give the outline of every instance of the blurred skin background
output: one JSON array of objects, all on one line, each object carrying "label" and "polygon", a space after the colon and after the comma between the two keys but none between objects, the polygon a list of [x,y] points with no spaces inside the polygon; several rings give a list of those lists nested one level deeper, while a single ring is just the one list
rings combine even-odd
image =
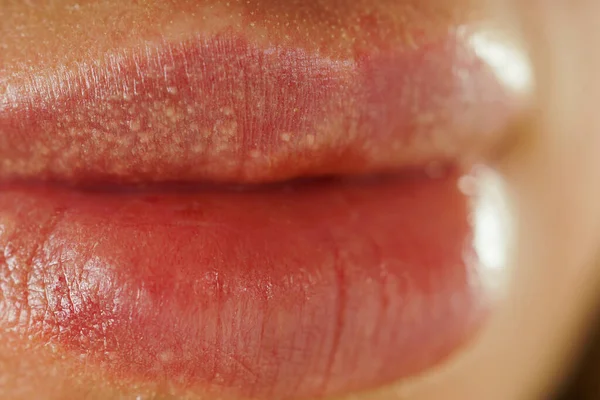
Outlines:
[{"label": "blurred skin background", "polygon": [[[506,183],[509,200],[515,217],[514,244],[508,259],[512,274],[505,297],[475,342],[449,362],[417,378],[362,395],[343,397],[349,399],[399,400],[530,399],[600,399],[600,367],[600,351],[596,350],[596,338],[590,333],[595,323],[600,290],[600,265],[597,261],[600,241],[600,80],[600,1],[514,1],[489,1],[486,5],[501,25],[514,33],[515,40],[530,54],[535,85],[532,109],[510,128],[509,138],[499,151],[487,152],[481,156],[500,173]],[[0,384],[11,394],[1,399],[46,399],[40,394],[72,386],[71,398],[132,398],[103,383],[101,377],[81,377],[74,386],[69,374],[76,374],[67,368],[53,372],[51,364],[26,354],[13,354],[10,344],[4,343],[0,361]],[[34,382],[36,390],[28,392],[24,388]],[[584,362],[574,369],[583,354],[587,355]]]}]

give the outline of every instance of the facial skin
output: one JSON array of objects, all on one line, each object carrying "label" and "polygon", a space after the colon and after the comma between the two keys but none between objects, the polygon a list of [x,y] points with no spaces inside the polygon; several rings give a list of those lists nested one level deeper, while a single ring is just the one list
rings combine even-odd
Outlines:
[{"label": "facial skin", "polygon": [[[600,237],[600,192],[596,184],[600,179],[600,159],[596,154],[600,144],[600,125],[594,105],[600,101],[600,57],[588,49],[600,39],[600,29],[594,21],[600,10],[598,6],[559,7],[525,6],[516,0],[511,4],[488,4],[497,23],[522,34],[525,47],[531,50],[534,75],[537,81],[532,110],[525,113],[500,140],[494,139],[484,146],[475,146],[477,155],[502,181],[508,203],[515,223],[507,234],[511,238],[504,267],[509,273],[490,317],[473,340],[449,359],[419,375],[374,390],[340,397],[344,399],[409,400],[470,399],[531,399],[553,389],[565,374],[582,336],[596,300],[598,268],[594,262]],[[116,47],[126,46],[140,36],[151,38],[161,33],[176,37],[189,29],[218,29],[232,13],[220,8],[208,22],[202,22],[195,12],[201,2],[154,1],[146,3],[90,1],[80,5],[64,0],[42,3],[0,0],[0,49],[7,49],[0,60],[6,76],[30,69],[41,70],[71,62],[81,55],[93,59]],[[175,397],[168,385],[117,379],[94,363],[82,362],[79,356],[56,345],[42,346],[8,330],[0,335],[0,399],[197,399],[218,400],[212,395],[198,392],[180,393]],[[438,34],[440,21],[463,17],[485,6],[428,2],[439,7],[433,22],[424,24],[425,36]],[[319,33],[309,37],[305,44],[336,54],[347,52],[343,37],[330,41]],[[266,22],[257,35],[284,35],[286,31],[270,21],[271,2],[262,2]],[[391,14],[405,12],[404,1],[377,3],[377,12]],[[315,10],[307,7],[307,19],[314,18],[317,33],[330,28],[330,19],[314,17]],[[393,20],[385,31],[395,42],[400,24]]]}]

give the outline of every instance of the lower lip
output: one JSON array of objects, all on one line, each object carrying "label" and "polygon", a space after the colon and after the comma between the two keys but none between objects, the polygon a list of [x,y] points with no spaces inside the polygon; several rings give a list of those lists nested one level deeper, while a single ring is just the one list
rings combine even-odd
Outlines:
[{"label": "lower lip", "polygon": [[84,361],[102,365],[118,378],[157,382],[177,382],[182,389],[268,399],[286,399],[338,394],[375,387],[420,372],[447,358],[471,337],[487,313],[488,303],[480,282],[477,259],[472,242],[470,199],[459,191],[457,174],[435,179],[418,177],[300,183],[247,190],[184,192],[87,192],[45,188],[5,187],[0,193],[0,264],[4,310],[0,324],[31,338],[58,345],[81,356]]}]

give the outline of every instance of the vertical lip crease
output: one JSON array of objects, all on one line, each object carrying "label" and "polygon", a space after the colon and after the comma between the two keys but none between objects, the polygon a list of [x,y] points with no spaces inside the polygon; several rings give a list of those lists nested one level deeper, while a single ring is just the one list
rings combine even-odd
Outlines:
[{"label": "vertical lip crease", "polygon": [[470,243],[465,199],[457,190],[454,176],[438,180],[393,178],[371,183],[337,182],[325,185],[304,184],[290,190],[277,187],[265,191],[182,193],[93,193],[49,187],[7,186],[0,192],[0,248],[4,258],[0,265],[1,283],[0,325],[33,343],[56,346],[88,363],[106,368],[115,379],[132,379],[137,382],[175,382],[178,388],[274,399],[298,399],[367,389],[419,372],[449,356],[473,334],[487,312],[487,304],[465,260],[465,247]]},{"label": "vertical lip crease", "polygon": [[435,163],[453,163],[473,149],[496,141],[499,130],[514,111],[510,92],[504,89],[492,70],[473,52],[463,31],[433,40],[429,45],[411,49],[361,50],[345,60],[335,59],[297,48],[258,45],[240,34],[229,30],[213,36],[194,36],[183,41],[147,44],[106,54],[99,62],[60,66],[48,71],[16,73],[4,79],[5,89],[0,95],[0,180],[40,179],[73,182],[111,182],[122,183],[161,182],[174,180],[249,183],[270,182],[308,176],[380,173]]}]

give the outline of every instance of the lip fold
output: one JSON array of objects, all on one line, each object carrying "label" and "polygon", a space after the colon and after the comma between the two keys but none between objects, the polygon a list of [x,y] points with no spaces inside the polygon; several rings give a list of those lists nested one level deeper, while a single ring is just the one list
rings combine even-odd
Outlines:
[{"label": "lip fold", "polygon": [[2,324],[11,331],[28,335],[30,339],[63,346],[123,377],[162,382],[177,382],[181,388],[224,391],[252,398],[290,399],[343,393],[371,388],[421,371],[447,357],[471,336],[487,311],[487,304],[477,278],[477,268],[468,219],[468,202],[456,186],[456,176],[436,180],[396,178],[358,182],[305,183],[250,191],[187,193],[90,193],[39,187],[5,187],[0,193],[0,246],[2,250]]},{"label": "lip fold", "polygon": [[153,42],[113,51],[94,62],[81,62],[48,70],[18,72],[5,76],[0,94],[0,180],[36,179],[76,182],[123,182],[204,181],[250,183],[276,181],[305,176],[382,173],[429,163],[454,163],[474,149],[496,142],[498,132],[514,110],[513,94],[499,83],[495,73],[470,46],[468,32],[455,30],[418,47],[358,50],[351,56],[339,58],[304,49],[256,44],[231,29],[209,37],[199,35],[175,42]]}]

